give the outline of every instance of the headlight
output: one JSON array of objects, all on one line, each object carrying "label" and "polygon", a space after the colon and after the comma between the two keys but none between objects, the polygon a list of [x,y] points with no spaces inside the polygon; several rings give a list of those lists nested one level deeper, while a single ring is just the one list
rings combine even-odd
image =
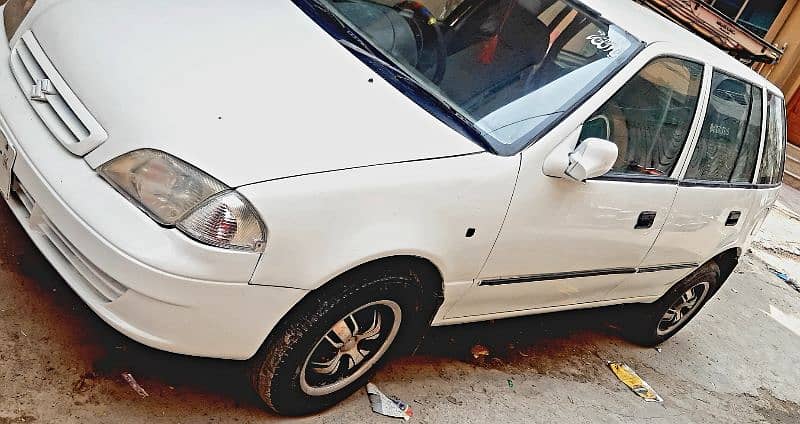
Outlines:
[{"label": "headlight", "polygon": [[210,177],[192,166],[165,153],[153,150],[137,150],[121,156],[101,166],[97,172],[162,225],[173,226],[185,215],[204,201],[228,188],[223,184]]},{"label": "headlight", "polygon": [[265,225],[248,201],[225,185],[189,164],[160,151],[145,149],[131,152],[110,161],[98,169],[99,174],[120,192],[161,225],[174,227],[200,242],[221,248],[259,252],[263,250],[266,237]]}]

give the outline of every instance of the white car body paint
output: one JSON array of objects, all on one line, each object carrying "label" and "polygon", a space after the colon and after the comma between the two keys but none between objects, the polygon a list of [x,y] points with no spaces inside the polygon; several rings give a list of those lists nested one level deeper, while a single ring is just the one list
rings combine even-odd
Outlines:
[{"label": "white car body paint", "polygon": [[[314,290],[336,276],[363,263],[390,256],[407,255],[427,258],[436,265],[446,281],[472,281],[481,269],[499,232],[513,191],[519,168],[519,157],[501,157],[484,153],[462,157],[365,168],[272,181],[239,189],[261,213],[270,226],[267,249],[253,277],[254,284],[277,284]],[[470,227],[477,231],[471,239],[465,236]]]},{"label": "white car body paint", "polygon": [[[0,66],[0,124],[19,154],[13,171],[33,201],[32,209],[11,200],[12,210],[47,258],[94,311],[122,333],[155,348],[192,355],[238,359],[250,358],[277,323],[304,295],[360,264],[394,255],[420,256],[434,263],[443,277],[445,300],[433,322],[439,325],[632,302],[653,302],[693,269],[685,268],[652,273],[608,274],[521,284],[481,285],[494,279],[601,269],[638,269],[680,263],[701,264],[729,249],[745,249],[777,196],[777,188],[754,190],[716,190],[712,188],[602,181],[577,183],[544,175],[553,151],[572,151],[582,123],[650,60],[662,56],[688,57],[707,65],[700,108],[708,100],[711,67],[722,69],[780,96],[779,89],[709,44],[629,2],[590,0],[584,2],[649,45],[603,87],[540,140],[515,156],[502,157],[486,152],[430,114],[378,76],[289,1],[207,1],[39,0],[9,44],[0,41],[0,62],[9,63],[11,50],[22,34],[31,30],[59,73],[108,133],[108,139],[82,159],[62,148],[35,114],[7,65]],[[139,148],[157,148],[179,157],[238,190],[255,206],[270,230],[264,255],[221,250],[196,243],[176,230],[160,227],[96,175],[94,169],[112,158]],[[673,177],[683,178],[704,114],[699,112]],[[635,219],[644,209],[658,212],[652,230],[633,230]],[[105,296],[104,277],[125,288],[117,298]],[[732,209],[743,212],[738,227],[725,227],[725,219]],[[280,37],[303,39],[303,49],[286,48]]]},{"label": "white car body paint", "polygon": [[[477,145],[463,142],[463,138],[384,81],[368,82],[376,75],[290,1],[270,1],[254,8],[251,1],[211,2],[102,0],[69,0],[42,11],[30,27],[58,70],[86,105],[110,131],[109,139],[85,158],[92,168],[133,149],[148,148],[171,152],[232,187],[290,176],[370,165],[456,155],[482,151]],[[246,28],[233,47],[228,35]],[[303,39],[302,50],[283,39]],[[165,19],[152,19],[154,9]],[[229,10],[232,16],[220,16],[220,10]],[[63,28],[69,28],[70,36],[64,36]],[[332,138],[345,132],[351,136]],[[148,25],[124,25],[143,22]]]}]

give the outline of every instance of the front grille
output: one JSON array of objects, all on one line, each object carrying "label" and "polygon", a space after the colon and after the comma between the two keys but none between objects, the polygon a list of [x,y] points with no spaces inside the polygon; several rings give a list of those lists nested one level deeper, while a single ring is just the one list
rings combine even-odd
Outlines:
[{"label": "front grille", "polygon": [[97,299],[103,302],[112,302],[118,299],[127,292],[127,288],[94,265],[91,261],[79,252],[72,243],[67,240],[61,233],[37,207],[35,201],[25,189],[17,180],[14,184],[14,198],[28,211],[28,218],[34,230],[41,232],[50,243],[77,272],[84,279],[79,282],[87,289],[94,294]]},{"label": "front grille", "polygon": [[13,47],[11,54],[11,69],[20,87],[33,108],[53,135],[73,154],[83,156],[104,142],[108,137],[107,133],[72,91],[50,61],[32,32],[27,31]]}]

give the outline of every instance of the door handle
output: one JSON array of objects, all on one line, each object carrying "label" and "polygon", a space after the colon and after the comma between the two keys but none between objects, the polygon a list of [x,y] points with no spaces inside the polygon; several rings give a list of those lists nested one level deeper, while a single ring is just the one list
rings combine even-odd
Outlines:
[{"label": "door handle", "polygon": [[739,211],[732,211],[729,215],[726,221],[726,226],[732,227],[737,225],[741,217],[741,212]]},{"label": "door handle", "polygon": [[635,229],[650,229],[654,224],[655,219],[658,213],[654,211],[644,211],[639,215]]}]

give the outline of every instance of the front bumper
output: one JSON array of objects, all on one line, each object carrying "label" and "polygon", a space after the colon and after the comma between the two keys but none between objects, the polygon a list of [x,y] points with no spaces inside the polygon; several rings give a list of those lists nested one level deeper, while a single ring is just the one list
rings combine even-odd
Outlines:
[{"label": "front bumper", "polygon": [[9,50],[5,44],[0,51],[0,126],[19,153],[13,168],[15,192],[7,201],[14,214],[40,250],[75,291],[103,320],[122,333],[148,346],[176,353],[216,358],[247,359],[255,353],[274,326],[307,292],[301,290],[278,287],[253,286],[249,282],[260,255],[221,250],[202,245],[189,239],[175,230],[160,227],[98,177],[82,158],[74,156],[61,146],[37,117],[17,84],[8,66]]},{"label": "front bumper", "polygon": [[[26,158],[21,157],[15,167],[19,177],[14,195],[8,200],[9,206],[28,234],[47,259],[88,306],[111,326],[136,341],[158,349],[188,355],[232,359],[246,359],[252,356],[277,322],[304,294],[300,290],[239,284],[204,282],[166,274],[136,263],[119,251],[113,253],[119,261],[128,261],[130,265],[139,267],[140,272],[132,275],[128,282],[122,282],[105,273],[100,264],[89,259],[59,230],[54,222],[68,220],[67,210],[50,208],[57,204],[57,199],[47,195],[46,189],[35,180],[23,179],[22,175],[29,176],[33,170]],[[178,287],[183,299],[180,303],[167,302],[142,294],[129,286],[135,286],[135,280],[147,279],[155,276],[161,283]],[[91,229],[84,227],[83,245],[94,242],[99,248],[107,248],[100,239],[90,239]],[[82,224],[73,220],[74,225]]]},{"label": "front bumper", "polygon": [[[90,308],[115,329],[137,341],[158,349],[188,355],[232,359],[247,359],[253,355],[274,326],[306,292],[288,288],[255,286],[244,283],[219,283],[183,277],[160,271],[133,258],[104,239],[70,210],[39,174],[23,149],[17,145],[19,152],[14,168],[16,193],[7,201],[12,211],[42,253]],[[121,225],[125,225],[125,217],[119,217]]]}]

